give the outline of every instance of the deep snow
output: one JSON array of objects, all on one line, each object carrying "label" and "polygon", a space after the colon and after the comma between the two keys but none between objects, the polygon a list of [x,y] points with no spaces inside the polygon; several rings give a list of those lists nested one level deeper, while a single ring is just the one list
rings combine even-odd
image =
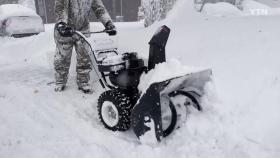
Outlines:
[{"label": "deep snow", "polygon": [[244,0],[242,3],[242,10],[239,9],[235,6],[229,3],[224,2],[214,3],[206,3],[203,8],[202,13],[207,15],[220,16],[227,16],[225,17],[232,16],[260,16],[275,15],[279,15],[280,13],[280,8],[272,8],[262,3],[257,2],[253,0]]},{"label": "deep snow", "polygon": [[[190,109],[186,124],[158,145],[140,144],[131,131],[123,133],[107,131],[99,122],[96,109],[96,100],[102,91],[98,83],[94,83],[95,93],[91,95],[85,95],[78,91],[75,82],[75,59],[74,54],[67,90],[62,93],[54,93],[53,60],[55,45],[53,39],[52,25],[46,25],[46,32],[36,36],[21,39],[7,38],[0,38],[0,107],[0,158],[7,158],[47,158],[52,157],[56,158],[97,157],[107,158],[144,157],[164,158],[171,157],[235,158],[272,158],[280,157],[280,82],[279,59],[280,25],[279,16],[214,17],[200,14],[193,11],[192,1],[180,0],[166,20],[144,29],[141,23],[118,23],[119,33],[117,39],[121,52],[130,51],[138,51],[145,59],[148,55],[148,41],[157,28],[164,23],[172,29],[166,52],[168,59],[176,58],[183,64],[192,66],[209,67],[213,68],[213,83],[206,85],[206,94],[203,100],[204,112],[198,112],[194,109]],[[100,24],[93,24],[94,30],[101,29]],[[101,36],[92,36],[91,41]]]},{"label": "deep snow", "polygon": [[4,4],[6,5],[1,5],[0,8],[0,19],[3,18],[13,16],[34,16],[38,17],[38,16],[35,11],[31,9],[18,4]]}]

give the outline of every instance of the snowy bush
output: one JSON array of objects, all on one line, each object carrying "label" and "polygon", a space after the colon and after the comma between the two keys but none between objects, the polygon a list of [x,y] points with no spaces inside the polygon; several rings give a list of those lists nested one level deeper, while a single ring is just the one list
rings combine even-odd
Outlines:
[{"label": "snowy bush", "polygon": [[137,15],[144,15],[145,23],[145,25],[146,27],[151,25],[152,24],[156,21],[157,21],[161,20],[165,18],[169,10],[171,10],[173,5],[176,1],[177,0],[142,0],[141,2],[141,6],[139,10],[139,14]]}]

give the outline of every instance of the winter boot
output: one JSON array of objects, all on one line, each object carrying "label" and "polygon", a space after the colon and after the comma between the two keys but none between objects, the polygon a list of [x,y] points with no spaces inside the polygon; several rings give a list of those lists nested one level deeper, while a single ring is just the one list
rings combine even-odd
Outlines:
[{"label": "winter boot", "polygon": [[92,94],[94,92],[92,88],[88,83],[83,83],[85,84],[81,84],[78,88],[78,89],[87,94]]},{"label": "winter boot", "polygon": [[56,84],[55,89],[54,88],[55,92],[60,92],[64,90],[65,89],[65,85],[63,84]]}]

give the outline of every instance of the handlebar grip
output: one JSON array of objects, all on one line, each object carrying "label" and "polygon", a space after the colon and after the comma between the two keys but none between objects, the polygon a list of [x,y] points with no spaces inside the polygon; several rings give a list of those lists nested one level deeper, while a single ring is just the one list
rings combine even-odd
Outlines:
[{"label": "handlebar grip", "polygon": [[105,30],[108,35],[111,36],[115,36],[117,33],[117,31],[115,30]]}]

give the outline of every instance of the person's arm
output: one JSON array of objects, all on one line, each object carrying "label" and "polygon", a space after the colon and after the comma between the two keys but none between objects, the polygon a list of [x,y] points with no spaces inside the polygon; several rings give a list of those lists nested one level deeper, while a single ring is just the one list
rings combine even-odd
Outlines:
[{"label": "person's arm", "polygon": [[105,27],[108,22],[112,22],[111,18],[103,4],[101,0],[93,0],[92,7],[93,11],[98,19],[102,22]]},{"label": "person's arm", "polygon": [[67,23],[68,19],[68,7],[67,9],[69,2],[69,0],[55,0],[55,10],[56,22],[63,22]]}]

